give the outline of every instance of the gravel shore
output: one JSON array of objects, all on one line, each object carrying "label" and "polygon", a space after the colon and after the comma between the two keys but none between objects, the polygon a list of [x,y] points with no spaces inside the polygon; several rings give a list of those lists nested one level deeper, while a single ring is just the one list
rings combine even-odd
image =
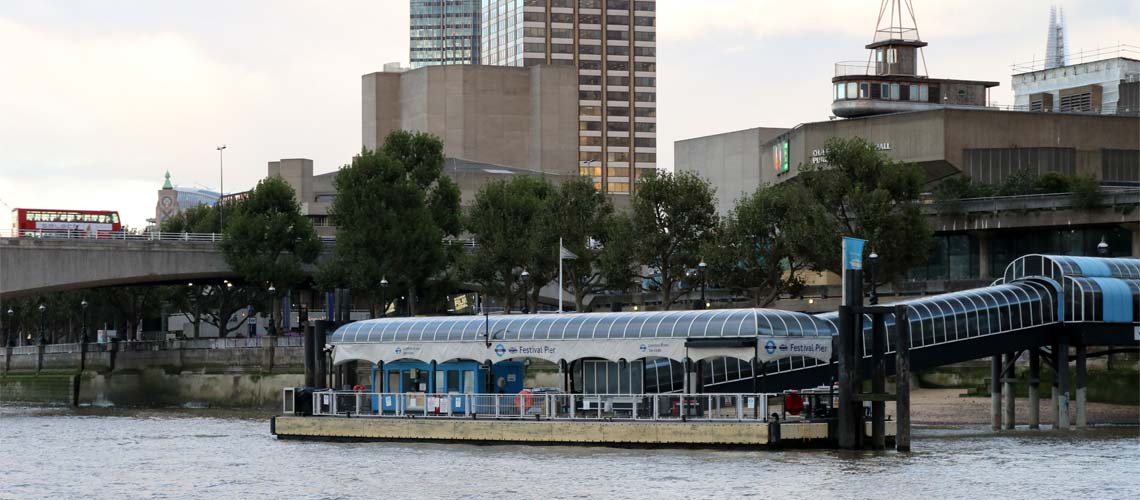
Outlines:
[{"label": "gravel shore", "polygon": [[[987,397],[960,397],[966,393],[965,389],[916,389],[911,392],[912,422],[918,424],[938,425],[943,424],[989,424],[991,399]],[[1088,403],[1088,420],[1090,424],[1140,424],[1140,406],[1094,403]],[[1042,424],[1053,425],[1053,400],[1041,398],[1040,403],[1040,416]],[[1028,421],[1028,399],[1018,398],[1016,402],[1016,425],[1026,425]],[[1070,400],[1070,417],[1075,421],[1075,400]],[[889,408],[887,413],[893,413],[893,408]]]}]

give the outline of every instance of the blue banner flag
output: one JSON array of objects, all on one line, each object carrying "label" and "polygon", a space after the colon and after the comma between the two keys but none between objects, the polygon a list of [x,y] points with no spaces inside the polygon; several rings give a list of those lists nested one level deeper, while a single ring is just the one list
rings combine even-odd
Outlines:
[{"label": "blue banner flag", "polygon": [[866,240],[844,236],[842,244],[843,266],[843,270],[862,270],[862,255]]}]

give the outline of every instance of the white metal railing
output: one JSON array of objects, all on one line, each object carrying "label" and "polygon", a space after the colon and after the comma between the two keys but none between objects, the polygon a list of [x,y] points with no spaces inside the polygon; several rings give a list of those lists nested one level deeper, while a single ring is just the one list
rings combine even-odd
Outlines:
[{"label": "white metal railing", "polygon": [[[223,349],[246,348],[262,348],[265,337],[253,338],[213,338],[161,341],[121,341],[114,344],[117,351],[150,351],[188,349]],[[63,353],[80,352],[81,348],[79,343],[44,344],[44,353]],[[303,337],[298,336],[286,337],[272,337],[272,342],[275,347],[303,347]],[[12,347],[12,355],[28,355],[37,353],[38,346],[34,345]],[[100,352],[109,350],[110,344],[100,343],[88,343],[86,350],[90,352]]]},{"label": "white metal railing", "polygon": [[[76,240],[105,240],[112,241],[116,240],[135,241],[176,241],[183,242],[216,243],[221,242],[224,236],[220,233],[196,233],[149,231],[141,232],[132,232],[124,230],[116,231],[95,231],[62,229],[56,230],[22,230],[0,229],[0,237]],[[476,246],[475,240],[466,238],[444,238],[443,241],[446,245],[472,248]],[[331,245],[335,243],[335,236],[320,236],[321,241],[326,245]]]},{"label": "white metal railing", "polygon": [[22,346],[13,347],[11,351],[13,355],[28,355],[37,354],[38,350],[38,346],[32,345],[28,345]]},{"label": "white metal railing", "polygon": [[[777,394],[729,393],[705,394],[575,394],[553,393],[531,394],[485,394],[377,393],[328,390],[312,393],[312,412],[317,416],[386,417],[518,419],[664,421],[670,420],[717,421],[767,421],[769,399]],[[292,408],[293,388],[283,390],[284,408]]]}]

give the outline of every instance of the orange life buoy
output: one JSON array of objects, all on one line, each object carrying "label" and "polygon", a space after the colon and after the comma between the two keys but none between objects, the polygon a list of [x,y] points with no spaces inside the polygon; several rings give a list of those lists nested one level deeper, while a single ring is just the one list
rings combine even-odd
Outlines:
[{"label": "orange life buoy", "polygon": [[360,384],[357,384],[353,386],[353,391],[356,392],[364,392],[364,386]]},{"label": "orange life buoy", "polygon": [[529,389],[523,389],[516,398],[516,406],[525,411],[527,409],[533,406],[533,395]]}]

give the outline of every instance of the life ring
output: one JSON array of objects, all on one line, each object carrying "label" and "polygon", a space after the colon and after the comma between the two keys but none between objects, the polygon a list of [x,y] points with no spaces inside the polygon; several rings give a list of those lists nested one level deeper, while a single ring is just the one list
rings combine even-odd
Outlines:
[{"label": "life ring", "polygon": [[784,408],[786,412],[792,415],[799,415],[804,408],[804,400],[799,394],[793,391],[791,391],[785,394],[784,403]]},{"label": "life ring", "polygon": [[352,390],[355,392],[359,393],[364,392],[365,388],[362,384],[357,384],[353,386]]},{"label": "life ring", "polygon": [[523,411],[533,406],[533,395],[529,389],[523,389],[516,398],[515,404]]}]

